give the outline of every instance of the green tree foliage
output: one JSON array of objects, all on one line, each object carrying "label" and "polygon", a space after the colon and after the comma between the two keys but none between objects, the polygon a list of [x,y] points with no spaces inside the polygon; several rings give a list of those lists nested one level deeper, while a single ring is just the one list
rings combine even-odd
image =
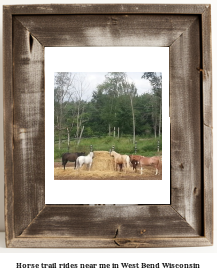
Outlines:
[{"label": "green tree foliage", "polygon": [[68,108],[68,105],[72,97],[73,93],[73,82],[74,76],[70,73],[60,72],[55,75],[54,82],[55,85],[54,88],[54,129],[58,135],[59,145],[59,150],[61,147],[62,138],[63,130],[65,129],[65,125],[64,124],[66,120],[66,116]]},{"label": "green tree foliage", "polygon": [[151,72],[145,72],[142,77],[143,78],[149,80],[150,84],[151,82],[152,90],[152,96],[149,103],[151,104],[152,110],[152,123],[155,135],[156,138],[157,130],[158,128],[158,133],[160,137],[162,130],[162,75],[161,73]]},{"label": "green tree foliage", "polygon": [[[137,89],[134,83],[128,80],[127,73],[121,72],[109,72],[105,77],[104,82],[98,85],[92,93],[92,97],[89,101],[85,101],[82,96],[84,89],[84,82],[78,81],[76,76],[69,73],[57,73],[55,80],[54,99],[55,121],[54,126],[57,127],[57,120],[59,116],[59,110],[63,110],[63,115],[61,121],[61,137],[67,139],[67,129],[71,139],[78,139],[81,133],[81,129],[84,127],[82,137],[104,136],[108,136],[110,130],[110,136],[114,135],[113,131],[115,126],[116,136],[119,127],[119,136],[131,135],[135,142],[135,135],[142,136],[161,136],[161,117],[162,87],[162,76],[158,73],[152,73],[146,72],[140,77],[149,80],[152,87],[152,93],[145,92],[141,95],[137,95]],[[59,96],[59,92],[70,92],[67,97]],[[58,139],[58,128],[55,128],[55,135]],[[62,108],[60,109],[61,104]]]}]

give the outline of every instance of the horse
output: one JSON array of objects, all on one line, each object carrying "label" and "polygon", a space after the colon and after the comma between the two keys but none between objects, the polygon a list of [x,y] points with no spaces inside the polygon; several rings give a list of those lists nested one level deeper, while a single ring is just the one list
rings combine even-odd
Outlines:
[{"label": "horse", "polygon": [[141,157],[140,155],[131,155],[129,156],[130,160],[130,161],[133,167],[133,171],[135,168],[135,173],[137,169],[138,164],[139,166],[139,161]]},{"label": "horse", "polygon": [[130,159],[128,155],[122,155],[114,151],[112,151],[111,150],[110,155],[114,157],[115,164],[115,168],[114,169],[116,172],[118,164],[121,172],[123,166],[124,164],[125,169],[125,173],[129,167],[130,161]]},{"label": "horse", "polygon": [[79,156],[76,161],[77,164],[76,169],[77,169],[81,168],[83,164],[87,164],[88,167],[89,165],[89,171],[90,169],[92,164],[93,156],[94,158],[94,154],[95,153],[91,152],[86,156]]},{"label": "horse", "polygon": [[64,171],[65,169],[65,165],[66,165],[68,161],[73,162],[75,162],[74,170],[76,167],[76,159],[80,156],[84,156],[85,154],[85,152],[76,152],[74,153],[66,153],[62,154],[62,164],[64,167]]},{"label": "horse", "polygon": [[160,157],[156,156],[152,157],[147,157],[141,156],[140,161],[139,159],[139,164],[141,169],[141,173],[142,175],[142,170],[143,166],[154,166],[156,170],[155,175],[158,175],[159,174],[159,170],[161,166],[162,168],[162,163]]}]

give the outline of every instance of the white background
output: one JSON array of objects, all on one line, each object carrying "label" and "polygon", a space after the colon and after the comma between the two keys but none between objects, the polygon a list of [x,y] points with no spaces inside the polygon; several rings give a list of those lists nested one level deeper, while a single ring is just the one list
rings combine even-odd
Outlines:
[{"label": "white background", "polygon": [[[114,262],[125,256],[124,260],[129,262],[133,260],[140,261],[148,260],[153,263],[168,261],[174,261],[177,263],[186,262],[190,263],[193,261],[196,263],[201,263],[201,267],[200,271],[195,270],[183,271],[174,269],[166,272],[162,270],[154,270],[151,274],[155,277],[163,276],[168,278],[173,277],[193,277],[195,274],[197,278],[212,277],[216,277],[216,260],[217,252],[216,235],[217,212],[215,204],[215,219],[214,226],[215,242],[213,247],[184,248],[128,249],[18,249],[6,249],[4,241],[4,181],[3,152],[3,135],[0,142],[0,194],[0,229],[3,233],[0,233],[0,271],[3,277],[7,275],[7,277],[19,276],[26,277],[38,277],[49,272],[37,272],[37,270],[15,270],[14,262],[44,262],[49,261],[68,262],[72,262],[77,258],[82,264],[82,259],[91,262],[95,261],[98,262],[103,259],[104,261],[111,260]],[[216,112],[217,100],[216,96],[217,80],[215,77],[217,73],[216,69],[217,63],[216,51],[217,47],[217,40],[216,36],[217,32],[217,0],[175,1],[150,0],[146,1],[137,0],[136,3],[183,4],[212,4],[212,30],[213,36],[212,40],[213,58],[213,97],[214,151],[214,197],[216,202],[216,162],[216,123],[217,117]],[[43,0],[39,1],[17,0],[18,1],[7,0],[1,1],[1,5],[24,4],[43,4],[51,2]],[[0,94],[1,100],[0,105],[0,110],[3,111],[3,105],[2,72],[3,70],[1,61],[0,68]],[[64,3],[105,3],[104,1],[88,0],[83,1],[79,0],[73,1],[69,0],[64,0]],[[3,133],[3,112],[0,116],[0,135]],[[64,273],[64,277],[74,277],[71,272]],[[111,277],[110,271],[104,271],[103,275]],[[139,275],[143,277],[147,276],[147,272],[140,272]],[[0,59],[2,59],[2,43],[0,43]],[[118,0],[119,3],[132,3],[132,1],[126,1]],[[120,274],[124,274],[127,272],[116,272],[116,276],[120,277]],[[57,272],[49,271],[51,275],[55,272],[60,276],[63,272]],[[134,271],[130,271],[126,274],[138,274]],[[106,3],[118,3],[117,2],[107,0]],[[92,275],[90,269],[85,275]],[[53,3],[59,3],[62,1],[52,0]],[[2,22],[2,14],[0,14],[0,22]],[[102,276],[102,272],[94,277]],[[0,28],[1,38],[2,36],[2,28]],[[79,277],[83,275],[79,272]],[[54,253],[48,255],[47,253]]]},{"label": "white background", "polygon": [[[73,48],[67,47],[46,47],[45,50],[45,139],[45,203],[48,204],[170,204],[170,139],[170,129],[169,106],[169,47],[158,48],[142,47],[90,47],[86,48],[74,47]],[[54,72],[69,72],[162,72],[162,151],[163,155],[162,160],[162,180],[138,180],[134,181],[120,180],[116,181],[102,180],[54,180],[54,169],[51,161],[54,161],[54,132],[53,128],[54,118]]]}]

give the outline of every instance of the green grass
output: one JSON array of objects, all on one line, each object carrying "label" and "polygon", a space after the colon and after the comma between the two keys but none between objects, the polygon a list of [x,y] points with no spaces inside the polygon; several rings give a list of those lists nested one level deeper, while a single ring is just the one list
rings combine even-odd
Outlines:
[{"label": "green grass", "polygon": [[[135,149],[132,141],[132,137],[127,137],[115,138],[111,136],[105,136],[107,137],[95,138],[85,138],[80,141],[79,147],[74,140],[70,142],[70,148],[69,152],[73,152],[82,151],[86,152],[88,154],[90,150],[90,145],[94,146],[93,147],[93,151],[109,151],[113,145],[116,152],[123,154],[131,154],[135,153]],[[162,138],[148,138],[136,137],[137,147],[137,154],[147,156],[161,155],[162,145]],[[55,144],[54,149],[54,161],[60,161],[62,153],[68,152],[67,142],[63,141],[61,145],[61,149],[59,150],[57,141]],[[160,152],[157,152],[158,139],[160,144]]]}]

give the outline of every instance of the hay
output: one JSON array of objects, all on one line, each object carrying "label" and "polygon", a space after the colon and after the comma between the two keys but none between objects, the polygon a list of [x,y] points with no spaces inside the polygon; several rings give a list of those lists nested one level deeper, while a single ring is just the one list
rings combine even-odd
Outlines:
[{"label": "hay", "polygon": [[[109,155],[111,154],[107,151],[94,151],[94,156],[92,164],[91,171],[114,171],[114,158]],[[83,165],[81,168],[81,170],[85,170],[87,169],[87,165]]]},{"label": "hay", "polygon": [[94,156],[92,166],[90,171],[87,170],[87,165],[83,165],[80,169],[74,169],[74,167],[66,167],[65,171],[62,166],[54,168],[54,179],[70,179],[74,180],[78,179],[87,179],[91,180],[98,179],[118,179],[116,180],[125,179],[136,179],[149,179],[148,176],[151,179],[162,179],[162,175],[160,176],[155,176],[155,168],[151,166],[147,166],[143,171],[143,175],[140,175],[140,168],[136,172],[130,167],[125,174],[125,169],[121,172],[114,170],[114,158],[110,156],[110,153],[106,151],[94,151]]},{"label": "hay", "polygon": [[114,158],[109,155],[111,154],[107,151],[95,151],[92,165],[91,170],[94,171],[113,171],[114,169]]}]

